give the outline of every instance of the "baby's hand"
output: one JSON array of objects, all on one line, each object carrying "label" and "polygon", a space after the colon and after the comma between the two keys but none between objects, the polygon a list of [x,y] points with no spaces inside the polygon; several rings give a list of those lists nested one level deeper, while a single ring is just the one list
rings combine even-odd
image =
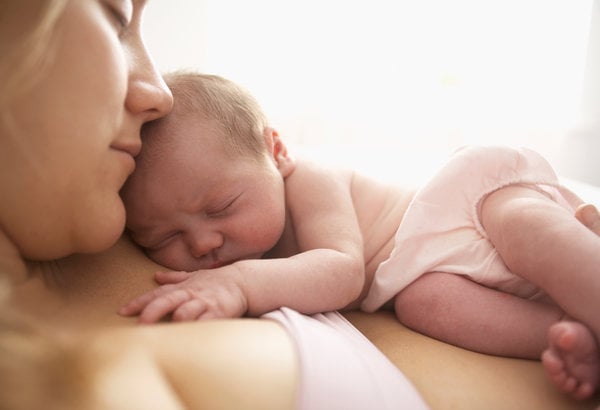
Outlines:
[{"label": "baby's hand", "polygon": [[156,274],[156,279],[162,286],[138,297],[127,303],[119,309],[119,314],[126,316],[139,315],[139,322],[144,323],[152,323],[158,321],[167,314],[172,313],[172,321],[188,321],[219,318],[230,318],[243,316],[247,309],[247,302],[243,291],[235,279],[238,270],[230,265],[222,268],[192,272],[161,272]]}]

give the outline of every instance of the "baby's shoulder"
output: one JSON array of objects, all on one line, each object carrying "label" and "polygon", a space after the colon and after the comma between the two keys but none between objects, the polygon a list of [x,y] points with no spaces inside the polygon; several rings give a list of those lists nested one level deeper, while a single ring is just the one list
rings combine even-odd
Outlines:
[{"label": "baby's shoulder", "polygon": [[337,184],[346,185],[349,189],[351,184],[354,173],[353,170],[328,165],[305,159],[296,159],[296,165],[294,170],[286,180],[287,183],[295,183],[303,185],[308,184],[320,185],[325,184]]}]

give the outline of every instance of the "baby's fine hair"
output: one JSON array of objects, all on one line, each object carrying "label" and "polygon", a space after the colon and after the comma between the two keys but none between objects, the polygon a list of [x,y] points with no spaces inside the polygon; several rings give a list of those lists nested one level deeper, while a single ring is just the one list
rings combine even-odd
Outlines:
[{"label": "baby's fine hair", "polygon": [[258,157],[264,154],[266,148],[263,133],[267,125],[267,120],[257,100],[244,88],[229,80],[219,76],[187,71],[176,71],[164,75],[164,80],[171,90],[174,98],[174,110],[177,116],[198,116],[204,119],[215,121],[226,145],[226,149],[233,153]]}]

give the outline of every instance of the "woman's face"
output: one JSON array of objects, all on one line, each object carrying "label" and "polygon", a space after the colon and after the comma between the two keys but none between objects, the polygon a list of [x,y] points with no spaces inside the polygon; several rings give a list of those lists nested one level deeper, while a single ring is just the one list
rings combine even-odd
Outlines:
[{"label": "woman's face", "polygon": [[140,128],[143,123],[166,114],[172,107],[172,97],[155,68],[142,42],[140,31],[141,16],[145,0],[70,0],[66,6],[51,42],[55,54],[48,68],[34,85],[11,100],[10,107],[14,125],[0,124],[0,228],[16,245],[23,257],[36,260],[57,258],[76,252],[95,252],[107,248],[118,239],[124,226],[125,214],[119,191],[128,176],[134,170],[134,158],[140,150]]}]

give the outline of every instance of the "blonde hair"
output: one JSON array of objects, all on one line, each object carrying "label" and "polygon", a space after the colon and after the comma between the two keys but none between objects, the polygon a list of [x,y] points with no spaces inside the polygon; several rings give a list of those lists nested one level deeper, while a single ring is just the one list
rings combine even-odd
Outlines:
[{"label": "blonde hair", "polygon": [[[0,387],[0,409],[22,410],[35,408],[56,409],[76,409],[85,407],[84,397],[89,397],[90,384],[83,368],[80,349],[60,336],[54,331],[45,329],[42,324],[12,308],[10,298],[11,286],[8,280],[9,272],[0,271]],[[19,94],[33,86],[42,78],[53,59],[52,39],[54,30],[68,0],[34,0],[26,2],[19,0],[0,1],[0,71],[3,76],[0,88],[0,120],[7,129],[15,131],[11,110],[11,101]],[[16,17],[26,16],[26,23],[14,29],[19,33],[6,34],[8,23]],[[2,139],[8,136],[0,135]]]},{"label": "blonde hair", "polygon": [[[258,158],[264,154],[266,148],[263,133],[267,125],[267,120],[258,102],[247,90],[231,81],[216,75],[203,74],[190,71],[176,71],[163,76],[173,94],[174,100],[174,106],[173,110],[177,116],[197,116],[204,119],[215,121],[222,136],[227,150],[231,153],[245,155]],[[154,121],[160,123],[162,119]],[[143,130],[143,135],[148,129]],[[153,127],[152,123],[147,127]],[[151,142],[152,138],[145,142]]]},{"label": "blonde hair", "polygon": [[0,38],[0,54],[2,58],[1,65],[5,65],[2,70],[4,77],[2,83],[0,95],[0,120],[11,125],[10,108],[10,102],[16,95],[33,86],[41,79],[52,62],[54,54],[51,45],[56,24],[63,12],[68,0],[35,0],[36,6],[31,8],[31,3],[20,0],[7,0],[0,3],[0,27],[5,25],[17,15],[27,14],[28,21],[25,27],[20,27],[22,34],[17,34],[8,38],[4,31],[1,35],[5,38]]}]

